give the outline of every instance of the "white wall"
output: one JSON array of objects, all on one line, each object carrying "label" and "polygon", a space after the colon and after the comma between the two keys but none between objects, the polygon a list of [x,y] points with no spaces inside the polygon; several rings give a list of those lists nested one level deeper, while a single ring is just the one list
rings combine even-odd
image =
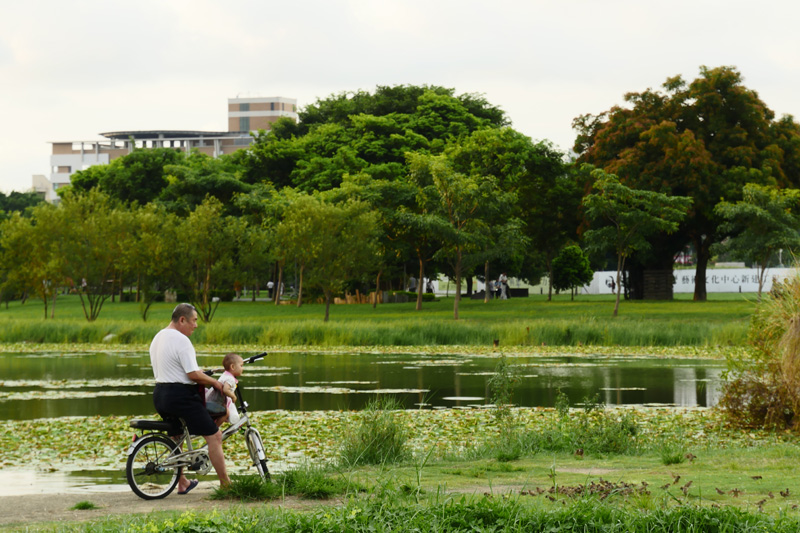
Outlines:
[{"label": "white wall", "polygon": [[[706,273],[706,289],[708,293],[743,292],[758,292],[758,268],[723,268],[721,269],[708,269]],[[592,283],[580,289],[582,294],[613,294],[609,282],[616,277],[616,272],[612,271],[595,272]],[[695,270],[682,269],[673,271],[675,282],[673,289],[674,293],[694,293],[695,275]],[[771,289],[773,279],[782,280],[795,270],[790,268],[772,268],[767,270],[762,291],[767,292]]]}]

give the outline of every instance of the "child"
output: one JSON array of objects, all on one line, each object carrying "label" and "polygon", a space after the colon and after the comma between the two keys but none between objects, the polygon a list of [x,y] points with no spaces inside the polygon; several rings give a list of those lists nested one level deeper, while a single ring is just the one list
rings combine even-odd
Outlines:
[{"label": "child", "polygon": [[226,406],[227,411],[225,415],[216,419],[216,422],[219,427],[225,420],[234,425],[240,418],[236,406],[237,398],[235,392],[238,381],[237,378],[243,373],[243,360],[238,354],[232,353],[227,353],[223,359],[223,365],[225,372],[219,377],[219,382],[223,384],[223,395],[213,388],[206,391],[206,403],[215,402],[222,406]]}]

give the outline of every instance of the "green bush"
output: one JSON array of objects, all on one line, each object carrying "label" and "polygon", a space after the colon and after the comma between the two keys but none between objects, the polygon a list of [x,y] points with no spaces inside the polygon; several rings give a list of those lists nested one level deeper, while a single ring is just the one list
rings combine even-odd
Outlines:
[{"label": "green bush", "polygon": [[392,412],[402,408],[401,404],[394,398],[381,398],[370,402],[360,414],[360,421],[353,426],[347,428],[343,436],[341,448],[339,454],[339,460],[342,465],[349,467],[360,465],[372,465],[402,462],[410,457],[410,451],[407,447],[408,435],[406,430],[395,418]]}]

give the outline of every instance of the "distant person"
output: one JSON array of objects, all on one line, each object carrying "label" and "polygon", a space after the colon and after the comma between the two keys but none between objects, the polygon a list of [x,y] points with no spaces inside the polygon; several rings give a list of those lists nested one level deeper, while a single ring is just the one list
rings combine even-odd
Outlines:
[{"label": "distant person", "polygon": [[432,280],[428,280],[426,284],[426,293],[431,294],[435,293],[434,292],[434,284],[433,286]]},{"label": "distant person", "polygon": [[508,279],[506,274],[504,271],[497,280],[500,282],[500,299],[504,300],[508,299],[509,295]]},{"label": "distant person", "polygon": [[268,293],[269,295],[269,299],[272,300],[273,298],[273,292],[275,284],[272,280],[269,280],[267,284]]},{"label": "distant person", "polygon": [[225,414],[215,419],[218,426],[225,422],[232,424],[236,424],[240,418],[236,405],[237,398],[235,392],[239,378],[242,374],[244,361],[240,355],[233,353],[229,353],[224,356],[222,363],[225,370],[218,380],[223,386],[222,392],[212,388],[206,390],[206,404],[208,409],[211,410],[210,405],[213,403],[225,408]]},{"label": "distant person", "polygon": [[415,292],[417,288],[417,282],[416,277],[415,279],[413,275],[409,277],[408,282],[408,291],[411,292]]}]

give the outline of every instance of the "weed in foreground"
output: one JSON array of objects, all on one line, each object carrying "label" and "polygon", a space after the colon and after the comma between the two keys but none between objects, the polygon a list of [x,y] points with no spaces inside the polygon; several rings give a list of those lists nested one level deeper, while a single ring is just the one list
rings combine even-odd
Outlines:
[{"label": "weed in foreground", "polygon": [[345,467],[399,463],[410,458],[411,454],[407,444],[409,436],[404,427],[395,418],[392,412],[403,409],[401,405],[395,398],[381,398],[371,402],[367,406],[360,414],[360,420],[352,424],[345,430],[339,452],[339,463]]},{"label": "weed in foreground", "polygon": [[682,445],[664,441],[656,448],[662,464],[667,465],[682,464],[686,459],[686,451]]},{"label": "weed in foreground", "polygon": [[93,502],[87,501],[80,501],[71,507],[71,509],[76,510],[88,510],[97,509],[98,507]]},{"label": "weed in foreground", "polygon": [[244,501],[263,501],[276,499],[288,496],[297,496],[309,499],[326,499],[352,490],[359,491],[362,487],[354,484],[340,475],[323,466],[305,465],[273,476],[273,481],[264,481],[257,475],[232,476],[230,486],[217,488],[211,495],[211,499],[232,499]]}]

